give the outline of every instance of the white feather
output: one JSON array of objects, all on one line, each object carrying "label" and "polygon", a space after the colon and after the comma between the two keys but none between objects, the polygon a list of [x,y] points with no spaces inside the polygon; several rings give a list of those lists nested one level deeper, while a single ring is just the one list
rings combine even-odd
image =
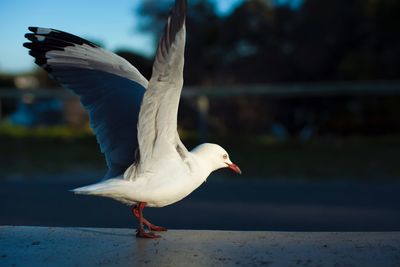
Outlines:
[{"label": "white feather", "polygon": [[36,34],[42,34],[40,35],[44,34],[43,35],[49,34],[52,30],[48,28],[41,28],[39,27],[36,32],[38,33]]},{"label": "white feather", "polygon": [[53,67],[61,66],[76,67],[87,69],[98,70],[103,71],[124,77],[132,80],[147,88],[148,82],[136,68],[123,58],[102,48],[96,47],[92,47],[86,44],[81,45],[66,46],[63,50],[52,50],[46,53],[46,57],[49,59],[47,63]]}]

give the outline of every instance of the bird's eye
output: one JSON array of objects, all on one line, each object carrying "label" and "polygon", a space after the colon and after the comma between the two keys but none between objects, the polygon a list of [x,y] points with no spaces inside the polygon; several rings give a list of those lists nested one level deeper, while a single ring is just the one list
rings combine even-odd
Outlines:
[{"label": "bird's eye", "polygon": [[223,157],[223,159],[227,159],[228,155],[227,157],[227,154],[224,154]]}]

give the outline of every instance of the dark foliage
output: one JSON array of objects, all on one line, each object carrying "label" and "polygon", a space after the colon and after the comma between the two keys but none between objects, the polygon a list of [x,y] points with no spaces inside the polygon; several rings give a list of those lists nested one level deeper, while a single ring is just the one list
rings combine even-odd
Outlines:
[{"label": "dark foliage", "polygon": [[[391,80],[400,78],[400,32],[397,25],[400,25],[400,2],[392,0],[357,0],[353,1],[341,0],[328,1],[308,0],[297,10],[285,6],[275,7],[268,5],[268,1],[252,0],[244,1],[231,13],[225,16],[219,15],[211,1],[190,1],[189,14],[187,21],[188,34],[186,55],[185,80],[188,84],[285,82],[299,82],[345,80]],[[171,1],[146,1],[138,12],[146,18],[140,26],[143,31],[149,31],[157,35],[161,32]]]}]

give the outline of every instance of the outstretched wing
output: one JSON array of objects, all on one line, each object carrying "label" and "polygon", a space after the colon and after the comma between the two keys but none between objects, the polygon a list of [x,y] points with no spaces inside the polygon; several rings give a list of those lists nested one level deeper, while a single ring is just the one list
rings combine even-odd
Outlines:
[{"label": "outstretched wing", "polygon": [[140,150],[140,167],[146,169],[146,165],[151,161],[154,155],[155,147],[159,145],[173,145],[179,150],[187,150],[180,141],[177,131],[177,115],[181,91],[183,84],[183,72],[184,60],[185,38],[186,32],[185,28],[186,8],[186,0],[176,0],[175,5],[172,9],[165,28],[164,33],[159,42],[158,48],[153,68],[153,72],[143,99],[139,117],[138,130],[138,138]]},{"label": "outstretched wing", "polygon": [[102,151],[105,155],[108,168],[105,178],[115,177],[123,173],[135,160],[135,151],[138,147],[137,136],[137,124],[141,101],[148,83],[138,70],[122,58],[86,40],[68,33],[48,28],[28,27],[31,32],[24,36],[31,41],[23,45],[30,50],[29,54],[35,58],[35,63],[45,69],[51,77],[80,96],[81,102],[89,114],[90,122]]}]

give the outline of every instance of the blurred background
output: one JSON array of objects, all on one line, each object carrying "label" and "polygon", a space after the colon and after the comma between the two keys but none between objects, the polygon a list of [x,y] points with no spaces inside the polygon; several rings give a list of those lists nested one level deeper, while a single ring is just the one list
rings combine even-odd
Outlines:
[{"label": "blurred background", "polygon": [[[185,68],[185,83],[179,113],[180,135],[189,149],[204,141],[219,143],[229,151],[231,159],[241,167],[244,175],[238,176],[226,170],[217,171],[196,191],[180,203],[161,209],[145,209],[148,220],[170,228],[203,229],[317,231],[366,231],[400,230],[400,29],[400,2],[395,0],[251,0],[189,0]],[[0,7],[0,225],[19,225],[118,227],[135,227],[136,223],[127,207],[108,199],[73,195],[69,189],[95,182],[105,174],[105,162],[89,126],[88,118],[77,97],[48,78],[47,74],[33,64],[33,60],[22,46],[28,26],[50,27],[69,32],[90,40],[124,57],[140,70],[145,77],[150,78],[154,53],[172,1],[139,0],[99,1],[2,0]]]}]

